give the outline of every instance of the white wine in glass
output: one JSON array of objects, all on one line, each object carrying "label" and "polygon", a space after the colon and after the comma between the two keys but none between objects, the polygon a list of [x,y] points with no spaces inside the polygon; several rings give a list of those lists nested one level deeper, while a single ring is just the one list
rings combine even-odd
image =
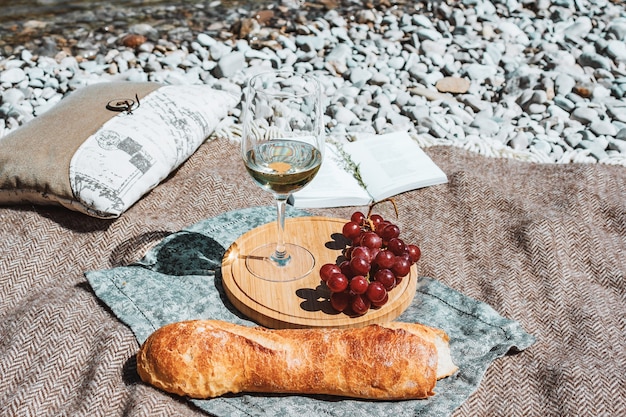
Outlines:
[{"label": "white wine in glass", "polygon": [[308,249],[284,241],[285,205],[290,194],[306,186],[316,175],[321,165],[324,147],[321,88],[318,80],[309,75],[285,71],[273,71],[256,75],[248,83],[243,111],[242,156],[246,169],[258,185],[274,194],[277,206],[277,241],[256,248],[246,256],[246,267],[253,276],[271,281],[289,281],[303,278],[311,272],[316,261]]}]

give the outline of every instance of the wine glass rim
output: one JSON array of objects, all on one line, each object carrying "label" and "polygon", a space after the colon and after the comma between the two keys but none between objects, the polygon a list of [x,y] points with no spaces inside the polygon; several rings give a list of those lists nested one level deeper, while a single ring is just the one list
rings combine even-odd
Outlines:
[{"label": "wine glass rim", "polygon": [[[321,94],[321,85],[318,78],[311,74],[303,73],[299,73],[293,70],[285,69],[281,69],[279,70],[271,70],[258,73],[254,75],[249,79],[248,88],[255,90],[255,94],[261,94],[266,96],[281,97],[287,97],[291,96],[298,97],[303,97],[313,95]],[[255,84],[258,80],[268,76],[272,76],[274,80],[287,79],[291,77],[299,77],[309,84],[313,85],[312,89],[305,87],[305,91],[300,93],[289,92],[285,92],[279,89],[275,91],[266,90],[263,86],[255,86]]]}]

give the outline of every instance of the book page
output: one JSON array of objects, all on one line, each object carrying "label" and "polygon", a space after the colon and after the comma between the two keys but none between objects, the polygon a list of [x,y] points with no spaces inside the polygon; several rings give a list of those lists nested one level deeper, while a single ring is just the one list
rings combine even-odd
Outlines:
[{"label": "book page", "polygon": [[318,208],[352,206],[362,206],[367,205],[371,202],[372,198],[351,173],[344,169],[345,162],[334,145],[327,143],[324,156],[321,167],[314,179],[305,187],[292,195],[289,201],[294,207],[303,208]]},{"label": "book page", "polygon": [[395,132],[389,134],[374,136],[364,136],[351,143],[347,143],[344,148],[358,166],[361,177],[374,201],[379,201],[406,191],[447,182],[447,178],[445,174],[406,132]]}]

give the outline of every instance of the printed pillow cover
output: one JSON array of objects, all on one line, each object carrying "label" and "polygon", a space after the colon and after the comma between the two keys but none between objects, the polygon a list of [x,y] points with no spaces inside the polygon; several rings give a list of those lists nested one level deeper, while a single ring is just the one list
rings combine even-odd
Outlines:
[{"label": "printed pillow cover", "polygon": [[234,94],[204,85],[162,85],[157,83],[105,82],[83,87],[70,94],[50,110],[0,139],[0,204],[55,204],[99,218],[115,218],[119,216],[184,162],[206,140],[239,100]]}]

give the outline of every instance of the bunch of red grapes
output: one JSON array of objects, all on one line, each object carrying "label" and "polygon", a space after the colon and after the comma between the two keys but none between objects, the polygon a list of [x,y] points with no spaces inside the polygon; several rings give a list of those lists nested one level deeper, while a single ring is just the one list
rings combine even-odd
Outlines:
[{"label": "bunch of red grapes", "polygon": [[400,228],[376,213],[368,217],[357,211],[343,227],[342,235],[351,242],[346,248],[343,256],[337,264],[324,264],[320,270],[320,277],[331,292],[330,302],[334,310],[341,312],[351,312],[357,315],[363,315],[372,307],[380,307],[386,304],[389,298],[388,292],[398,285],[404,277],[409,274],[411,266],[419,260],[421,253],[419,246],[405,243],[400,237]]}]

